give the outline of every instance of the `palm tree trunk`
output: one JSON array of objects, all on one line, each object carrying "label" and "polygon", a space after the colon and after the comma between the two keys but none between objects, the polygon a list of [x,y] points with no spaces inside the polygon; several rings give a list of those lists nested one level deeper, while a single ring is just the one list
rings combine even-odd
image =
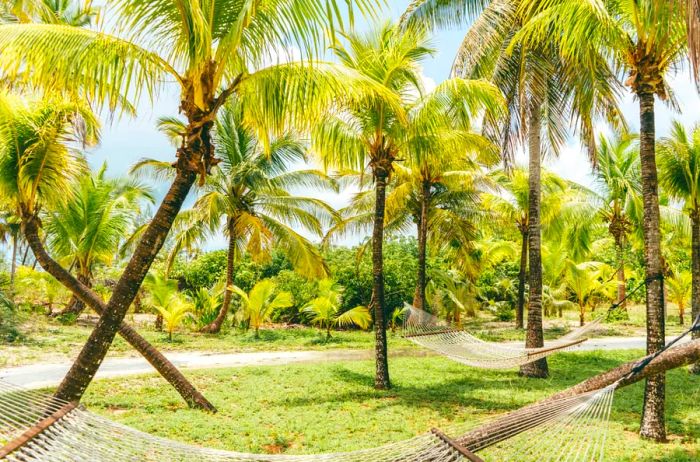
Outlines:
[{"label": "palm tree trunk", "polygon": [[[529,116],[528,140],[529,156],[529,220],[528,224],[529,270],[529,300],[526,342],[526,347],[535,348],[544,346],[542,318],[542,275],[541,252],[540,208],[541,190],[541,106],[533,101]],[[535,378],[546,378],[549,374],[547,360],[543,358],[534,362],[521,366],[520,372],[523,376]]]},{"label": "palm tree trunk", "polygon": [[56,391],[55,396],[66,401],[79,401],[98,370],[110,347],[116,334],[152,263],[162,247],[175,219],[196,178],[196,174],[187,163],[192,158],[181,148],[178,164],[177,175],[174,181],[150,224],[144,233],[116,286],[112,296],[93,331],[73,365]]},{"label": "palm tree trunk", "polygon": [[521,246],[520,264],[518,284],[518,297],[516,311],[516,328],[521,330],[524,326],[524,317],[525,295],[525,286],[527,274],[528,250],[528,232],[526,226],[521,229],[521,235],[522,239]]},{"label": "palm tree trunk", "polygon": [[14,294],[14,286],[16,273],[17,263],[16,261],[17,257],[18,237],[15,231],[12,237],[13,242],[12,247],[12,254],[10,278],[10,286]]},{"label": "palm tree trunk", "polygon": [[228,230],[229,232],[229,238],[227,256],[226,285],[222,305],[217,316],[213,322],[202,329],[202,332],[215,334],[219,333],[229,311],[233,292],[232,288],[234,283],[235,246],[236,244],[236,239],[234,229],[233,220],[229,220]]},{"label": "palm tree trunk", "polygon": [[[84,310],[85,304],[76,294],[72,294],[70,299],[66,308],[57,314],[59,316],[69,315],[73,315],[77,318]],[[84,271],[80,271],[77,276],[77,280],[87,288],[92,288],[92,278]]]},{"label": "palm tree trunk", "polygon": [[616,243],[617,260],[618,267],[617,272],[617,303],[621,304],[617,307],[626,311],[627,304],[625,299],[626,295],[626,283],[624,249],[624,241]]},{"label": "palm tree trunk", "polygon": [[375,169],[375,209],[372,242],[373,284],[371,303],[374,314],[376,367],[375,388],[380,389],[387,389],[391,388],[388,365],[385,302],[384,286],[383,257],[384,221],[385,209],[386,187],[388,172],[379,167]]},{"label": "palm tree trunk", "polygon": [[[692,249],[692,284],[691,307],[691,316],[694,321],[700,314],[700,208],[696,206],[692,216],[692,241],[691,245]],[[690,371],[695,374],[700,374],[700,363],[696,363],[690,367]],[[700,332],[694,331],[692,335],[694,339],[700,338]]]},{"label": "palm tree trunk", "polygon": [[[640,153],[644,212],[643,227],[645,248],[644,252],[647,282],[646,289],[647,329],[647,353],[651,354],[663,348],[665,341],[665,307],[661,253],[660,220],[657,172],[655,154],[655,129],[654,94],[650,92],[642,92],[637,95],[640,103]],[[646,383],[643,412],[640,432],[641,436],[658,441],[666,441],[665,422],[665,375],[662,373],[648,378]]]},{"label": "palm tree trunk", "polygon": [[414,307],[421,310],[425,310],[426,306],[426,263],[427,247],[428,217],[430,186],[429,182],[424,181],[421,188],[420,203],[421,208],[418,223],[418,263],[416,289],[413,302]]},{"label": "palm tree trunk", "polygon": [[[216,408],[197,390],[171,362],[127,324],[122,322],[119,327],[119,334],[147,360],[180,394],[190,407],[216,412]],[[100,315],[105,312],[107,307],[99,296],[83,285],[66,270],[48,255],[40,238],[37,219],[30,217],[22,220],[22,226],[25,237],[36,258],[41,264],[42,268],[54,277],[73,293],[77,295],[88,305]]]}]

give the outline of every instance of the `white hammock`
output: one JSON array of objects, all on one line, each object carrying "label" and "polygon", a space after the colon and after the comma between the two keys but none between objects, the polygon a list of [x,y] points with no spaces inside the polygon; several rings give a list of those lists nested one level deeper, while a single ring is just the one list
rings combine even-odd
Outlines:
[{"label": "white hammock", "polygon": [[496,369],[507,369],[520,366],[540,359],[561,351],[575,348],[588,339],[582,337],[598,325],[602,318],[597,319],[540,348],[529,348],[484,341],[464,331],[455,328],[431,314],[406,304],[407,313],[404,319],[403,336],[413,342],[463,364],[479,368]]},{"label": "white hammock", "polygon": [[603,460],[604,444],[615,385],[597,391],[529,406],[467,431],[463,429],[469,424],[453,429],[451,433],[461,435],[453,439],[437,430],[403,441],[375,448],[335,454],[283,455],[248,454],[203,448],[149,435],[103,418],[74,405],[37,392],[25,390],[0,381],[0,459],[27,462],[51,461],[56,462],[187,461],[244,462],[307,462],[328,461],[351,462],[420,462],[483,461],[544,462],[548,461],[599,462]]}]

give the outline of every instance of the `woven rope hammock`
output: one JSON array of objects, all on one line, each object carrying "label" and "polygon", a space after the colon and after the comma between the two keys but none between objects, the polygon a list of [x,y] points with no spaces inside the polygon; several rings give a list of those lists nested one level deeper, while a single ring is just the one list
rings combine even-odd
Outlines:
[{"label": "woven rope hammock", "polygon": [[409,462],[494,461],[532,462],[555,461],[598,462],[603,460],[605,439],[615,386],[568,398],[548,401],[521,409],[476,427],[466,424],[450,430],[453,438],[436,429],[411,439],[375,448],[342,453],[313,455],[278,455],[248,454],[201,448],[150,435],[122,425],[91,413],[73,403],[67,403],[35,391],[29,391],[0,381],[0,459],[20,462],[49,461],[53,462],[200,461],[314,462],[320,461],[357,462]]},{"label": "woven rope hammock", "polygon": [[588,339],[583,336],[601,323],[601,317],[540,348],[529,348],[484,341],[462,330],[454,328],[444,321],[431,314],[406,304],[406,314],[404,319],[403,336],[414,343],[434,351],[453,360],[469,366],[492,369],[507,369],[520,366],[540,359],[558,352],[575,348]]}]

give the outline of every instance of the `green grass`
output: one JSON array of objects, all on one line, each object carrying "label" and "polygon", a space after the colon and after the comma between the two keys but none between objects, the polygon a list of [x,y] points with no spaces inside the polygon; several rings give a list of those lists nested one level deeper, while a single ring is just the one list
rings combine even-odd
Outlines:
[{"label": "green grass", "polygon": [[[187,373],[219,410],[215,415],[187,409],[176,394],[159,378],[152,376],[95,382],[83,402],[89,408],[110,418],[153,434],[211,447],[250,452],[310,453],[361,449],[409,438],[434,426],[445,427],[516,409],[625,361],[639,357],[641,352],[570,353],[557,355],[549,359],[553,378],[546,380],[521,379],[514,371],[485,371],[466,367],[442,358],[396,358],[390,363],[394,389],[386,392],[373,390],[373,362],[366,361],[198,371]],[[690,375],[682,369],[669,373],[668,390],[668,425],[672,443],[660,445],[640,440],[637,436],[643,389],[641,384],[620,390],[616,395],[608,439],[606,460],[624,462],[676,461],[687,462],[700,460],[700,420],[700,377]]]}]

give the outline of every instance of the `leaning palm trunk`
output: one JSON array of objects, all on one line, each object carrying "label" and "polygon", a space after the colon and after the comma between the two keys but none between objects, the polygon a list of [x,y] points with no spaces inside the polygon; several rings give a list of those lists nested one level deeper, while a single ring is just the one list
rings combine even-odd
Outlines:
[{"label": "leaning palm trunk", "polygon": [[417,226],[418,228],[418,263],[416,289],[413,302],[413,306],[420,310],[426,310],[426,269],[427,247],[428,217],[430,186],[429,182],[425,182],[421,185],[420,202],[421,208]]},{"label": "leaning palm trunk", "polygon": [[524,317],[525,295],[525,285],[527,276],[528,246],[528,240],[529,238],[527,229],[527,225],[521,225],[521,251],[518,284],[518,298],[516,312],[516,328],[521,329],[524,327]]},{"label": "leaning palm trunk", "polygon": [[229,238],[227,254],[226,283],[222,305],[214,321],[210,324],[204,327],[201,331],[207,333],[219,333],[221,329],[229,311],[233,293],[234,275],[235,253],[236,240],[234,233],[234,227],[231,223],[229,226]]},{"label": "leaning palm trunk", "polygon": [[[119,326],[119,334],[143,356],[180,394],[189,406],[212,411],[217,411],[214,407],[184,376],[171,362],[127,324],[122,322]],[[48,255],[39,236],[39,226],[35,217],[25,217],[22,222],[22,227],[26,238],[37,260],[45,271],[53,276],[86,304],[93,308],[100,316],[104,313],[107,307],[98,295],[82,284]]]},{"label": "leaning palm trunk", "polygon": [[[696,319],[700,313],[700,208],[696,206],[691,217],[692,219],[692,285],[691,306],[692,320]],[[700,363],[696,363],[690,367],[690,371],[695,374],[700,374]],[[700,338],[700,332],[696,331],[692,333],[694,339]]]},{"label": "leaning palm trunk", "polygon": [[[637,91],[640,104],[640,155],[644,212],[643,229],[645,246],[644,253],[647,282],[646,291],[647,325],[647,353],[651,354],[663,348],[665,341],[665,309],[661,255],[660,220],[657,172],[655,154],[655,130],[654,93],[646,91]],[[658,441],[664,441],[666,437],[664,418],[665,410],[665,375],[662,373],[648,378],[645,391],[644,407],[640,435]]]},{"label": "leaning palm trunk", "polygon": [[376,191],[375,196],[376,198],[372,241],[373,285],[371,301],[372,310],[374,314],[376,367],[375,385],[376,389],[387,389],[391,388],[388,365],[386,327],[385,300],[384,289],[383,256],[384,221],[385,210],[386,186],[388,175],[388,168],[377,166],[374,173]]},{"label": "leaning palm trunk", "polygon": [[[544,346],[544,341],[542,319],[542,278],[541,245],[540,212],[541,184],[541,110],[539,103],[532,102],[529,115],[528,137],[529,147],[529,220],[528,224],[529,250],[529,300],[526,342],[526,348],[539,348]],[[544,358],[520,367],[520,371],[522,375],[535,378],[546,378],[549,374],[547,360]]]},{"label": "leaning palm trunk", "polygon": [[[57,314],[57,316],[61,316],[70,315],[77,317],[84,311],[85,307],[85,303],[76,294],[72,294],[70,299],[66,308]],[[77,280],[87,288],[92,288],[92,278],[88,275],[81,272],[77,275]]]},{"label": "leaning palm trunk", "polygon": [[[197,162],[192,149],[180,149],[176,177],[153,219],[145,232],[125,270],[118,282],[112,296],[93,331],[70,370],[56,391],[56,397],[69,401],[79,401],[98,370],[111,345],[113,340],[151,265],[160,250],[187,195],[195,181],[197,174],[192,165]],[[206,134],[208,145],[209,127]]]}]

